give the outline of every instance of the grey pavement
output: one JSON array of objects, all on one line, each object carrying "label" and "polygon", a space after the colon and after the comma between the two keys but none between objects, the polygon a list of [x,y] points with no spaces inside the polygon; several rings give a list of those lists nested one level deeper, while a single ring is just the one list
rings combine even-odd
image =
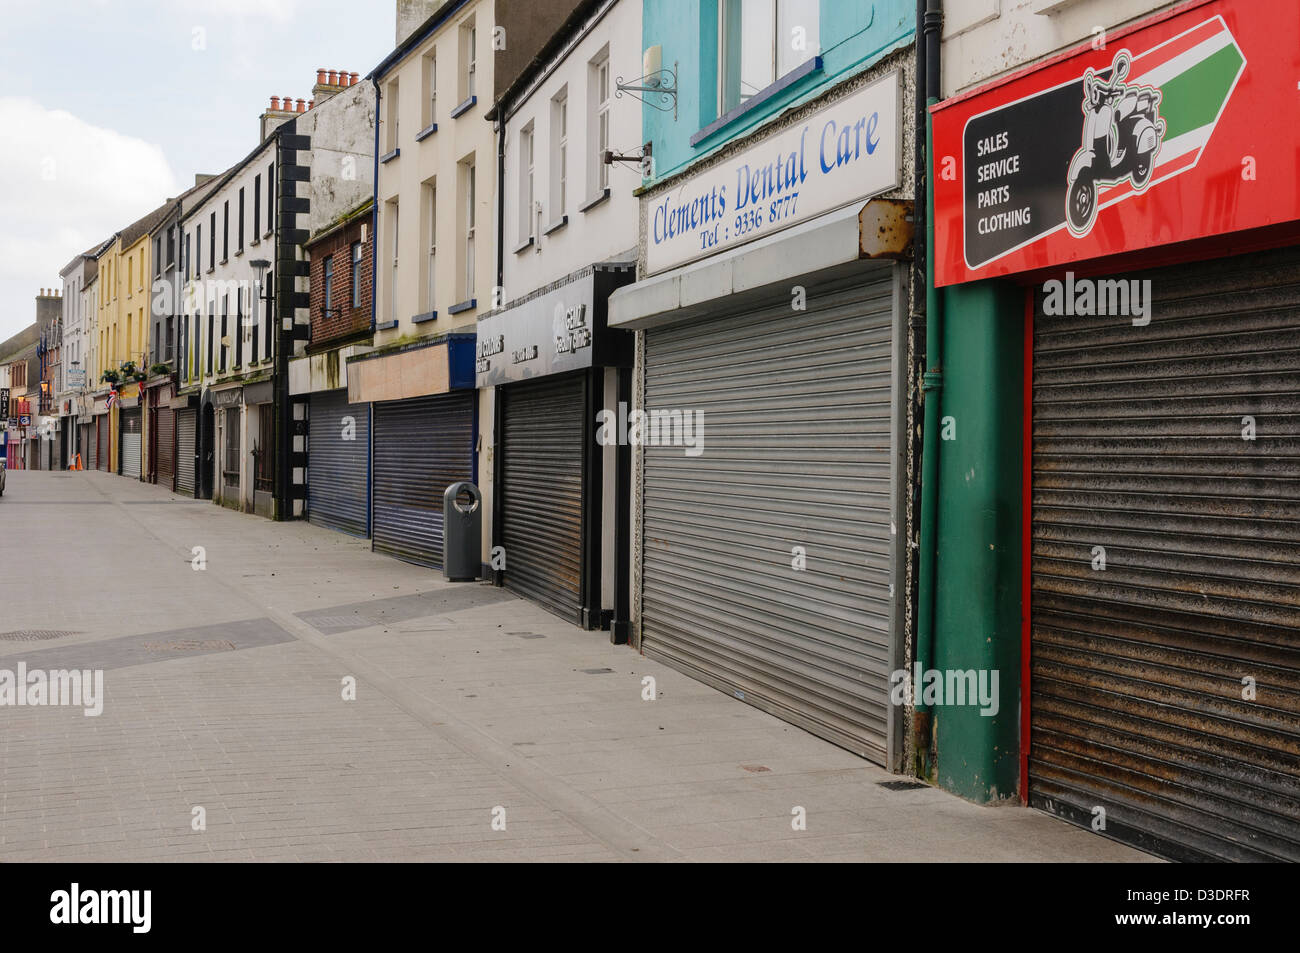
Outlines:
[{"label": "grey pavement", "polygon": [[[892,790],[881,785],[898,777],[808,734],[487,584],[446,584],[433,572],[371,553],[367,543],[303,523],[271,523],[109,474],[14,472],[0,501],[0,667],[104,669],[104,713],[87,718],[80,707],[0,707],[0,861],[421,861],[1150,861],[1149,856],[1027,808],[976,806],[935,788]],[[658,699],[642,701],[642,677],[656,679]],[[792,829],[794,809],[806,811],[806,831]],[[344,699],[346,679],[355,679],[355,700]],[[192,829],[200,807],[206,829]],[[207,562],[195,570],[195,546]]]}]

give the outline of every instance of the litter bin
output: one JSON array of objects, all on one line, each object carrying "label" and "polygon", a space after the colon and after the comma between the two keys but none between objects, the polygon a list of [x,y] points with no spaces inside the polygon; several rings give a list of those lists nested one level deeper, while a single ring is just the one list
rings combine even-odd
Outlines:
[{"label": "litter bin", "polygon": [[[479,577],[481,565],[482,507],[481,491],[472,483],[464,481],[451,484],[444,492],[444,577],[449,581],[476,581]],[[462,494],[466,495],[468,500],[461,500]]]}]

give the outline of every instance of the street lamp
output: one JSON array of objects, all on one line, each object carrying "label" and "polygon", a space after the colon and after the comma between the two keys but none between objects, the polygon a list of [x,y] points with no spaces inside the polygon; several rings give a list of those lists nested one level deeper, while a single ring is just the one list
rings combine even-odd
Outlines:
[{"label": "street lamp", "polygon": [[[268,304],[267,313],[268,317],[267,328],[268,344],[271,339],[271,319],[270,298],[269,294],[264,294],[266,272],[271,268],[271,261],[264,259],[253,259],[249,263],[255,274],[255,282],[257,289],[256,300],[260,302],[264,301]],[[256,315],[253,323],[254,339],[252,359],[255,363],[257,359],[256,351],[257,347],[256,335],[257,323]]]}]

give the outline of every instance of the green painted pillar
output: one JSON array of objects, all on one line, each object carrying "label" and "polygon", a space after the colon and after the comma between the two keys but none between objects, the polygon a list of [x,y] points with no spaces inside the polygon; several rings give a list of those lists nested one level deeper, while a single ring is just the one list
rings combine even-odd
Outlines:
[{"label": "green painted pillar", "polygon": [[[946,698],[932,709],[933,778],[944,788],[979,803],[1018,796],[1020,700],[1024,289],[1005,282],[987,281],[944,289],[946,318],[939,454],[939,488],[933,669],[945,674]],[[958,672],[972,672],[990,699],[997,672],[996,705],[953,704]],[[961,687],[969,690],[971,676],[965,675]]]}]

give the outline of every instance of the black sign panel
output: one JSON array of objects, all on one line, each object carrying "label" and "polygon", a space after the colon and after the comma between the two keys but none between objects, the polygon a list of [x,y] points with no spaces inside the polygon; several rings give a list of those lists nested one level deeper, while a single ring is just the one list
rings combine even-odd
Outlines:
[{"label": "black sign panel", "polygon": [[8,418],[9,414],[10,394],[9,388],[0,388],[0,419]]},{"label": "black sign panel", "polygon": [[1066,198],[1070,165],[1082,142],[1084,86],[1081,80],[972,118],[966,127],[963,140],[965,247],[968,267],[976,268],[1063,225],[1066,219]]}]

